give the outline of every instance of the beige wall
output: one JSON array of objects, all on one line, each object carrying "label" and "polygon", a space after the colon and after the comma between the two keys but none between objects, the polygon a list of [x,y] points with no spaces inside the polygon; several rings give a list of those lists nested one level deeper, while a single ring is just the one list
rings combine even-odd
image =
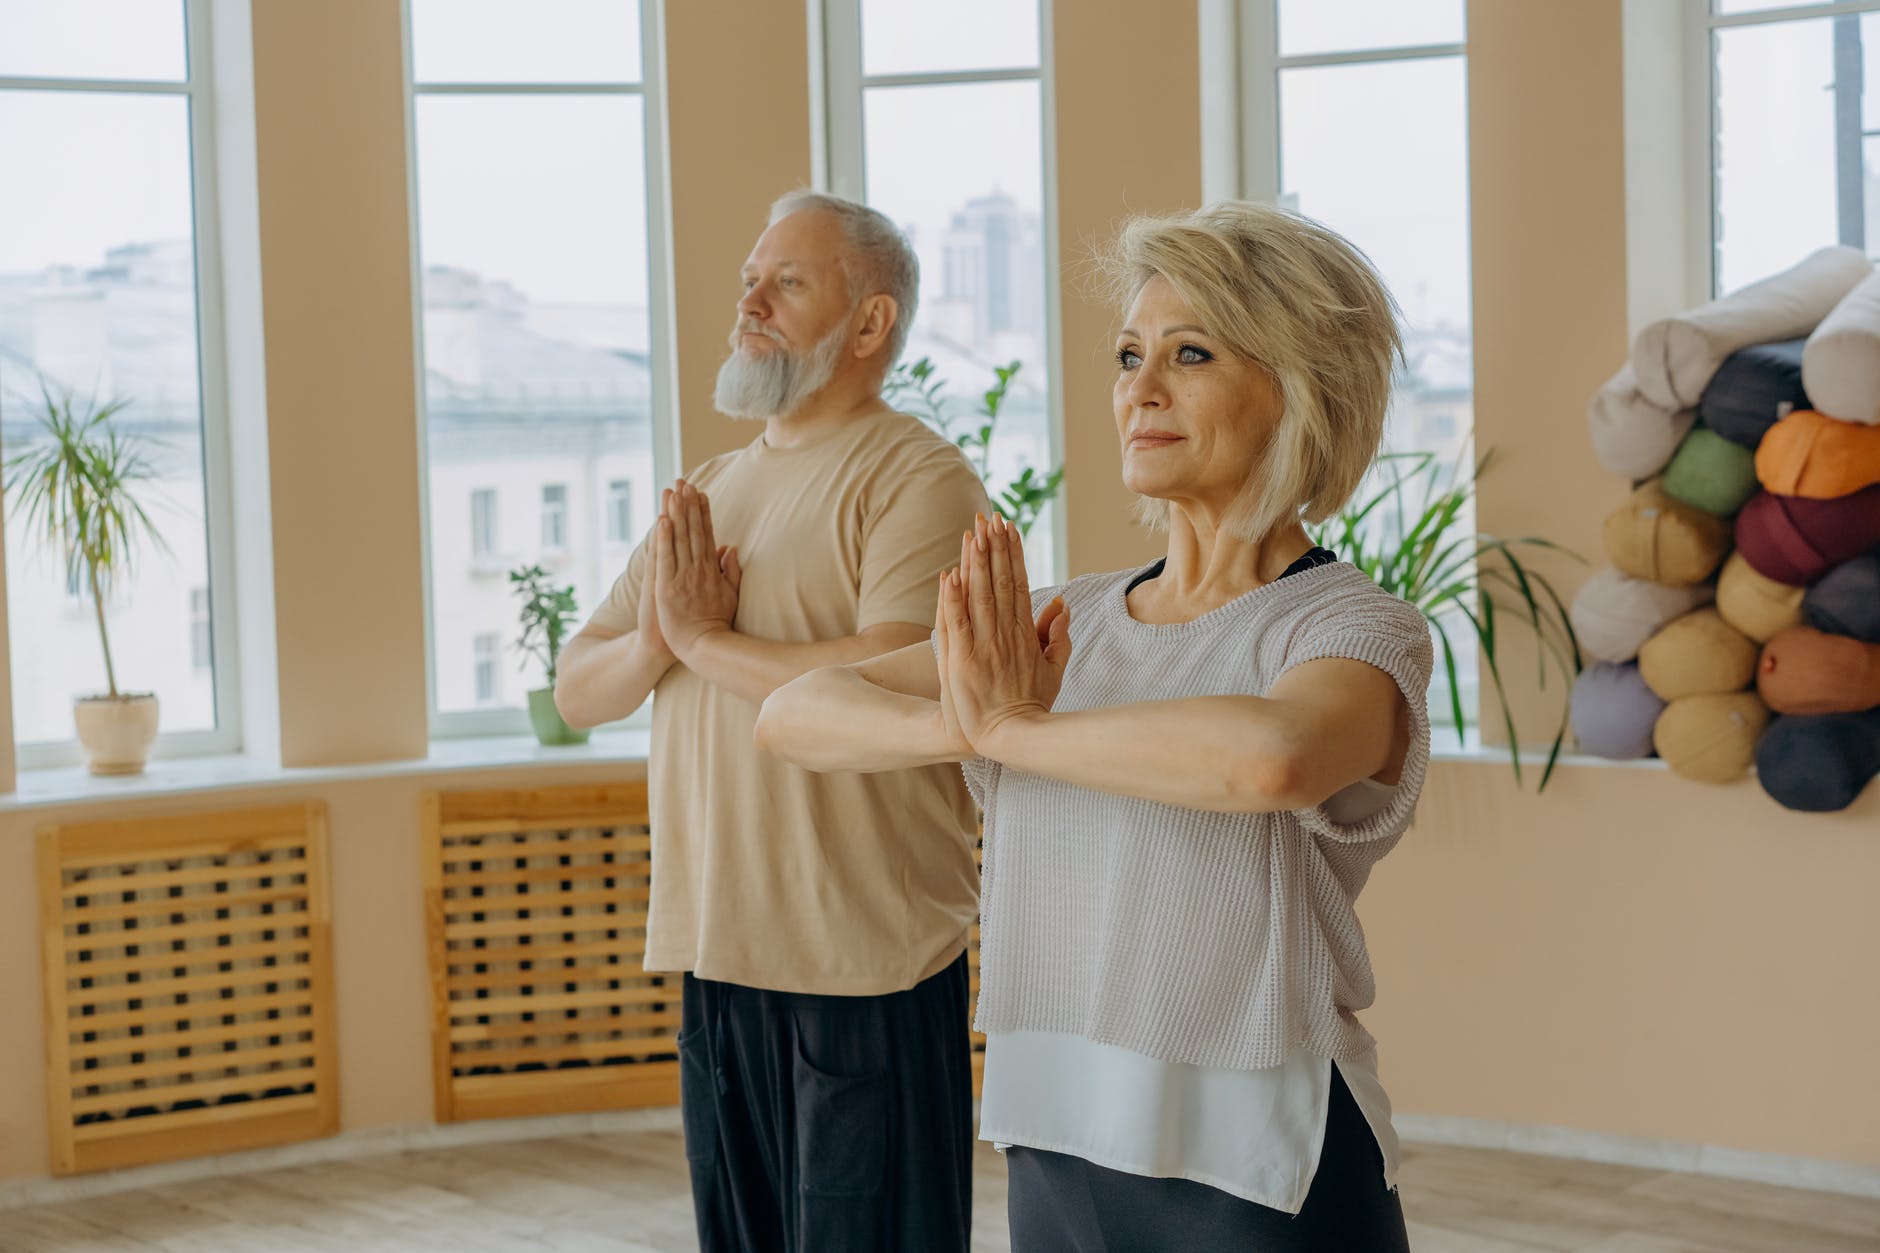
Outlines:
[{"label": "beige wall", "polygon": [[[1880,1165],[1880,1086],[1863,1080],[1880,1054],[1880,986],[1871,971],[1880,925],[1870,897],[1880,874],[1880,787],[1842,816],[1802,816],[1779,809],[1750,780],[1722,788],[1686,782],[1658,769],[1588,765],[1566,768],[1542,795],[1516,790],[1506,761],[1435,766],[1413,832],[1381,866],[1360,905],[1381,987],[1369,1024],[1380,1039],[1383,1077],[1398,1111],[1549,1125]],[[1476,0],[1468,8],[1477,439],[1504,454],[1479,490],[1479,524],[1491,533],[1546,536],[1600,561],[1599,521],[1626,489],[1593,461],[1583,419],[1585,398],[1626,356],[1627,284],[1620,0],[1583,0],[1571,6]],[[1524,739],[1549,739],[1560,689],[1536,693],[1530,654],[1517,649],[1505,671],[1524,708]],[[1585,568],[1550,562],[1569,595]]]},{"label": "beige wall", "polygon": [[1062,363],[1056,379],[1062,398],[1068,569],[1071,575],[1126,566],[1155,554],[1157,545],[1131,522],[1134,497],[1121,485],[1121,456],[1111,405],[1111,352],[1118,312],[1091,290],[1091,260],[1129,213],[1175,211],[1199,204],[1201,182],[1200,95],[1193,82],[1199,62],[1196,9],[1191,3],[1166,5],[1153,21],[1142,20],[1142,7],[1122,0],[1061,0],[1052,6]]},{"label": "beige wall", "polygon": [[733,9],[718,4],[667,3],[666,80],[670,150],[675,323],[681,467],[689,470],[715,454],[739,448],[756,436],[755,428],[720,416],[712,406],[713,386],[735,315],[739,269],[764,226],[767,207],[779,194],[812,183],[808,41],[804,4],[794,3],[742,4]]},{"label": "beige wall", "polygon": [[[282,760],[289,765],[315,765],[423,756],[428,733],[421,555],[419,455],[400,11],[396,0],[334,0],[317,5],[263,3],[253,6],[253,53],[263,301]],[[236,423],[259,417],[236,412]]]},{"label": "beige wall", "polygon": [[[1569,766],[1543,797],[1513,788],[1504,763],[1438,763],[1416,829],[1380,868],[1361,903],[1382,991],[1368,1022],[1381,1040],[1384,1077],[1399,1111],[1542,1124],[1880,1165],[1880,1087],[1863,1081],[1880,1049],[1880,1001],[1871,969],[1880,921],[1868,898],[1880,877],[1880,789],[1841,817],[1783,813],[1750,784],[1703,788],[1650,768]],[[419,557],[401,101],[396,96],[394,0],[258,7],[255,39],[262,114],[259,124],[283,720],[306,758],[399,757],[422,749],[422,621],[414,604]],[[1580,416],[1584,397],[1623,354],[1626,293],[1618,0],[1559,6],[1479,0],[1470,9],[1478,423],[1507,457],[1482,490],[1485,527],[1550,536],[1595,554],[1597,517],[1622,490],[1593,464]],[[1199,149],[1167,137],[1193,135],[1193,22],[1139,23],[1110,0],[1059,0],[1054,31],[1062,259],[1071,568],[1117,567],[1150,549],[1127,525],[1108,413],[1107,312],[1077,287],[1081,258],[1125,210],[1173,207],[1197,198]],[[800,5],[751,6],[737,41],[720,40],[702,5],[674,5],[667,69],[673,92],[675,268],[685,463],[743,441],[707,404],[736,270],[770,196],[808,176],[808,147]],[[344,1126],[352,1129],[425,1120],[429,1107],[416,837],[423,788],[605,779],[613,771],[568,767],[375,780],[212,796],[214,807],[315,796],[331,806]],[[43,821],[181,809],[180,800],[0,814],[0,990],[14,1010],[0,1025],[0,1179],[46,1172],[31,832]],[[320,440],[336,421],[382,456],[370,465],[325,465]],[[336,481],[377,530],[367,547],[359,518],[325,506]]]},{"label": "beige wall", "polygon": [[[16,755],[10,687],[10,666],[0,664],[0,796],[11,791],[16,787]],[[0,663],[9,657],[7,594],[4,527],[6,510],[0,508]]]}]

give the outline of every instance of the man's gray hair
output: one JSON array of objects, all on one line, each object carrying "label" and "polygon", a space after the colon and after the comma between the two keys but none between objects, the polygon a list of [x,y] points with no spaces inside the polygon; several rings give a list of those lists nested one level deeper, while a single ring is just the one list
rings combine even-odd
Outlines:
[{"label": "man's gray hair", "polygon": [[771,207],[768,223],[772,225],[798,211],[817,211],[832,214],[841,222],[847,247],[844,267],[852,301],[857,302],[870,295],[886,294],[896,302],[896,313],[887,344],[887,364],[890,369],[898,362],[908,340],[918,306],[920,264],[905,234],[882,212],[854,201],[809,189],[797,189],[778,198]]}]

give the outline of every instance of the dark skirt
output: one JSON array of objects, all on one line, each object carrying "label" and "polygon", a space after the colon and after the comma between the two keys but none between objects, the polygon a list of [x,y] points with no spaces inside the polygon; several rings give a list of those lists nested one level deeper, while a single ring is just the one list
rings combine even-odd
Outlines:
[{"label": "dark skirt", "polygon": [[1374,1135],[1334,1064],[1321,1160],[1300,1214],[1294,1216],[1191,1180],[1147,1177],[1106,1168],[1069,1155],[1015,1145],[1007,1153],[1009,1179],[1008,1208],[1013,1253],[1210,1253],[1216,1249],[1248,1253],[1408,1253],[1408,1240],[1399,1197],[1384,1185],[1382,1157]]}]

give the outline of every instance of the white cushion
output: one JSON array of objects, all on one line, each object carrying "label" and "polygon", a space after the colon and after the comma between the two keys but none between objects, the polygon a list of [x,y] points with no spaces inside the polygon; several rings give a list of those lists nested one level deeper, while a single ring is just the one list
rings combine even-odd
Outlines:
[{"label": "white cushion", "polygon": [[1811,403],[1820,412],[1844,421],[1880,425],[1880,274],[1874,274],[1858,285],[1828,314],[1807,341],[1803,353],[1803,384]]},{"label": "white cushion", "polygon": [[1642,394],[1663,408],[1677,410],[1696,406],[1703,390],[1726,357],[1742,347],[1809,335],[1846,295],[1872,273],[1873,266],[1858,248],[1836,246],[1818,250],[1790,269],[1677,316],[1656,321],[1642,329],[1634,341],[1631,359]]},{"label": "white cushion", "polygon": [[1696,421],[1695,409],[1674,410],[1658,405],[1642,394],[1633,368],[1629,363],[1595,393],[1589,405],[1588,420],[1595,456],[1606,469],[1631,481],[1648,478],[1663,470]]},{"label": "white cushion", "polygon": [[1621,663],[1635,659],[1641,647],[1667,623],[1711,601],[1715,591],[1707,584],[1675,587],[1660,585],[1624,574],[1614,567],[1605,567],[1591,575],[1577,592],[1568,614],[1582,653],[1598,661]]}]

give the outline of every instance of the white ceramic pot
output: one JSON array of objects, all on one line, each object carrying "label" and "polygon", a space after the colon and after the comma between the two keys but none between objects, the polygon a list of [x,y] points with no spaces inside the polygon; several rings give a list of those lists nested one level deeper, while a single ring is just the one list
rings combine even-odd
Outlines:
[{"label": "white ceramic pot", "polygon": [[79,738],[85,752],[90,773],[101,775],[128,775],[142,772],[158,732],[159,702],[155,694],[136,694],[113,698],[107,696],[83,698],[75,703],[75,719]]}]

